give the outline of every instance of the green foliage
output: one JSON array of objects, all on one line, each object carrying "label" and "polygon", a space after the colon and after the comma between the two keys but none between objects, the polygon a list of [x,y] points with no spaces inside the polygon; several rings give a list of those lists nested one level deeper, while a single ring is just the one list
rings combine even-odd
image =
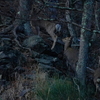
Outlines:
[{"label": "green foliage", "polygon": [[38,84],[37,89],[37,94],[39,98],[42,98],[42,100],[78,100],[79,96],[79,93],[77,89],[73,83],[72,81],[65,79],[54,79],[56,78],[49,80],[45,81],[42,85]]},{"label": "green foliage", "polygon": [[84,87],[80,85],[79,87],[77,80],[76,82],[71,80],[72,79],[66,78],[68,79],[60,78],[55,77],[57,78],[46,79],[46,80],[41,82],[41,81],[37,83],[36,92],[36,94],[38,98],[38,100],[91,100],[90,98],[94,95],[94,91],[95,91],[92,84],[90,84],[85,87]]}]

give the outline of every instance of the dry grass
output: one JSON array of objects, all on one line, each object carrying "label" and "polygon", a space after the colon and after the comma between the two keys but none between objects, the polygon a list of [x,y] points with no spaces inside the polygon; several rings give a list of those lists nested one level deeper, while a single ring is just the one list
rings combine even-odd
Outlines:
[{"label": "dry grass", "polygon": [[[15,82],[11,82],[13,83],[9,86],[8,87],[6,90],[5,89],[1,96],[1,100],[23,100],[24,97],[26,99],[24,100],[29,100],[27,99],[28,97],[26,94],[32,89],[27,86],[31,85],[29,80],[29,83],[28,80],[25,79],[20,76],[19,76],[17,80]],[[26,82],[28,82],[26,86],[25,85]]]},{"label": "dry grass", "polygon": [[83,93],[78,94],[80,93],[79,92],[77,86],[75,85],[73,81],[68,78],[66,79],[62,78],[64,79],[58,77],[58,76],[50,78],[49,78],[47,73],[42,71],[40,71],[36,66],[36,69],[27,69],[30,70],[25,73],[27,74],[31,74],[31,78],[25,78],[24,76],[18,75],[17,79],[8,86],[7,89],[1,88],[2,92],[0,93],[0,97],[1,99],[0,100],[84,100],[83,97],[84,99]]},{"label": "dry grass", "polygon": [[33,68],[35,65],[32,67],[32,65],[30,69],[29,67],[27,70],[28,71],[23,74],[30,75],[31,75],[31,78],[28,77],[28,78],[24,76],[20,75],[17,75],[16,81],[14,81],[9,85],[5,88],[2,86],[1,85],[0,92],[0,100],[38,100],[36,94],[35,88],[37,87],[37,83],[41,82],[42,85],[45,80],[46,82],[47,73],[45,72],[38,71],[40,70],[36,67],[36,69],[33,69]]}]

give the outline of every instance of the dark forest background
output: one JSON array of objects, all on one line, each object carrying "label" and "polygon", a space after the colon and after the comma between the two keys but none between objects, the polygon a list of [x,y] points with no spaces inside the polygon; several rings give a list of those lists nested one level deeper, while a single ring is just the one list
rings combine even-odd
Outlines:
[{"label": "dark forest background", "polygon": [[100,100],[99,92],[100,93],[100,36],[100,23],[99,25],[100,17],[100,10],[99,8],[100,4],[100,0],[0,0],[0,100],[62,100]]}]

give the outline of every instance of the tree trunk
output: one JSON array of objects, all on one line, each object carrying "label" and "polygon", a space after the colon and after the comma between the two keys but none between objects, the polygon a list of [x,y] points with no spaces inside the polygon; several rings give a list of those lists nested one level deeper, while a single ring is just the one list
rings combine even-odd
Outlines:
[{"label": "tree trunk", "polygon": [[99,18],[100,13],[99,9],[100,5],[100,2],[99,4],[96,0],[95,9],[95,24],[96,24],[95,28],[96,30],[100,30],[100,26],[99,28],[100,25],[99,22],[100,16]]},{"label": "tree trunk", "polygon": [[[58,16],[58,12],[56,8],[49,7],[48,10],[49,14],[49,18],[52,19],[56,20]],[[58,0],[47,0],[51,3],[48,5],[55,6],[56,6],[56,3],[58,3]]]},{"label": "tree trunk", "polygon": [[[72,36],[75,43],[77,42],[76,35],[75,31],[72,24],[71,23],[72,21],[70,15],[70,11],[68,10],[67,9],[65,13],[66,17],[66,21],[71,22],[67,24],[68,28],[68,30],[71,36]],[[69,0],[66,0],[65,6],[69,8]]]},{"label": "tree trunk", "polygon": [[32,0],[20,0],[19,3],[19,9],[18,10],[20,11],[18,11],[16,16],[20,19],[16,19],[16,23],[20,25],[23,25],[25,34],[28,35],[30,35],[32,33],[32,29],[30,23],[30,13],[32,6]]},{"label": "tree trunk", "polygon": [[[89,42],[89,41],[92,34],[91,32],[84,30],[86,29],[81,29],[80,44],[79,56],[78,63],[76,69],[77,77],[81,84],[84,85],[85,85],[86,71],[86,69],[88,57]],[[83,28],[87,28],[90,29],[91,27],[91,25],[93,13],[94,4],[94,0],[86,0],[84,3],[84,10],[82,18],[82,26]]]}]

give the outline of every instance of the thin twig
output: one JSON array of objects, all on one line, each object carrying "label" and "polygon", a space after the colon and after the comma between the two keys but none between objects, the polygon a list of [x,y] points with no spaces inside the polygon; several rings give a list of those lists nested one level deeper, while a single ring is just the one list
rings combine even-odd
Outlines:
[{"label": "thin twig", "polygon": [[74,77],[73,80],[74,83],[77,87],[79,94],[79,98],[80,96],[80,88],[78,84],[76,82]]}]

